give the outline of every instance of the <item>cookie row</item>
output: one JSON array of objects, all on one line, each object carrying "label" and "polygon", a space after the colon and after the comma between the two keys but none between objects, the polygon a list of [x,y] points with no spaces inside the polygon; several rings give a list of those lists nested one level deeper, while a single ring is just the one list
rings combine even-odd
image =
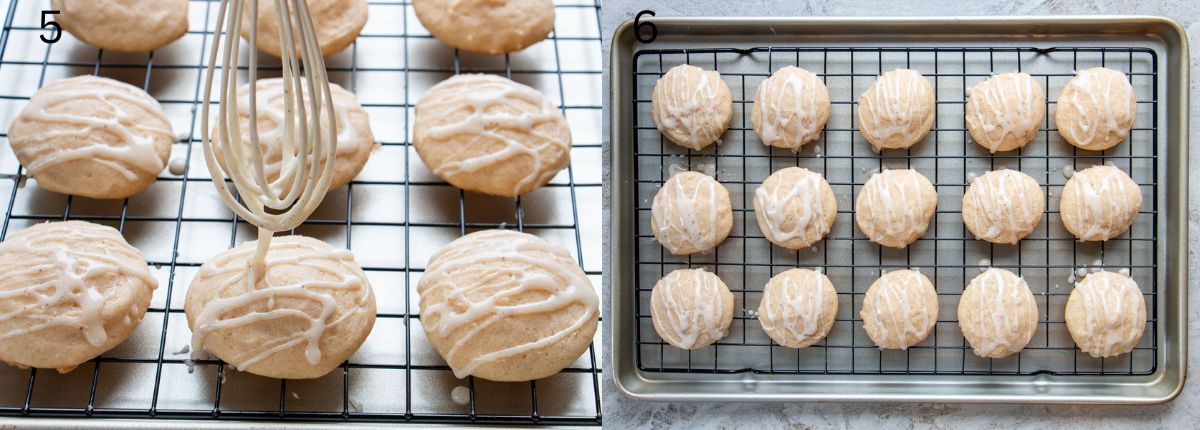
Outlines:
[{"label": "cookie row", "polygon": [[[957,307],[958,325],[976,355],[987,358],[1007,357],[1024,349],[1037,330],[1039,312],[1033,295],[1024,279],[1008,270],[990,267],[971,280],[960,297]],[[1081,350],[1095,357],[1112,357],[1129,352],[1137,345],[1145,329],[1146,319],[1145,299],[1133,279],[1124,273],[1102,272],[1091,273],[1076,284],[1065,305],[1065,323],[1072,338]],[[653,326],[660,337],[670,345],[685,349],[700,349],[726,337],[733,318],[734,296],[717,275],[700,269],[680,269],[672,272],[657,282],[652,291],[650,309]],[[803,348],[822,341],[834,325],[838,309],[838,294],[829,278],[819,271],[806,269],[791,269],[773,276],[763,289],[756,315],[765,333],[776,343],[789,348]],[[915,270],[898,270],[885,273],[870,286],[864,297],[859,314],[868,337],[881,349],[906,349],[925,340],[937,323],[939,308],[938,294],[929,278]]]},{"label": "cookie row", "polygon": [[[650,227],[656,241],[673,255],[688,255],[715,249],[724,241],[732,229],[733,213],[728,190],[715,179],[699,172],[684,171],[674,174],[657,192],[651,206]],[[754,192],[753,208],[760,231],[767,240],[779,246],[794,250],[811,246],[830,233],[837,216],[837,202],[831,186],[820,174],[800,167],[788,167],[772,173]],[[938,197],[934,186],[921,173],[911,169],[894,169],[874,173],[862,187],[856,198],[854,219],[860,231],[871,241],[887,247],[904,248],[925,234],[935,213]],[[1040,185],[1029,175],[1015,170],[1004,169],[988,172],[974,179],[962,197],[962,221],[977,239],[999,244],[1015,244],[1032,232],[1041,222],[1045,210],[1045,196]],[[1142,205],[1141,190],[1124,171],[1112,166],[1102,165],[1075,172],[1064,186],[1059,205],[1061,219],[1065,228],[1081,241],[1104,241],[1121,235],[1131,227]]]},{"label": "cookie row", "polygon": [[[548,377],[573,363],[590,345],[597,327],[599,299],[590,281],[568,251],[529,234],[503,230],[488,230],[465,235],[435,252],[417,285],[421,322],[429,341],[458,377],[475,376],[496,381],[523,381]],[[201,266],[187,288],[184,309],[192,336],[191,349],[197,353],[206,351],[239,370],[274,378],[301,379],[322,377],[348,359],[362,345],[374,326],[377,302],[368,278],[349,251],[303,235],[273,238],[263,267],[250,267],[258,241],[247,242],[219,254]],[[0,360],[20,367],[53,368],[63,373],[117,346],[131,334],[147,311],[158,283],[142,254],[111,227],[80,221],[41,223],[11,234],[0,246],[0,319]]]},{"label": "cookie row", "polygon": [[[717,141],[728,128],[732,117],[731,91],[718,72],[684,64],[671,68],[656,82],[652,95],[652,116],[658,129],[666,138],[684,148],[700,150]],[[1115,70],[1099,67],[1080,71],[1066,85],[1056,103],[1055,118],[1058,131],[1067,142],[1081,149],[1099,151],[1113,147],[1128,136],[1136,116],[1136,95],[1125,74]],[[1045,92],[1033,77],[1023,72],[997,74],[971,88],[965,108],[965,124],[973,140],[993,153],[1018,149],[1032,141],[1040,128],[1045,114]],[[775,72],[757,87],[750,118],[754,130],[765,145],[796,150],[819,137],[829,117],[831,104],[826,86],[816,74],[795,66],[788,66]],[[875,150],[908,148],[923,140],[932,128],[936,114],[935,94],[929,81],[916,70],[897,69],[881,74],[858,99],[856,116],[860,132]]]}]

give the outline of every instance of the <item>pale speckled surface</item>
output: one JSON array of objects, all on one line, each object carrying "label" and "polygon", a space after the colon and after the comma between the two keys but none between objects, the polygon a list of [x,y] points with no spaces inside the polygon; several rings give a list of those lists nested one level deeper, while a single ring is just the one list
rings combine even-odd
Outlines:
[{"label": "pale speckled surface", "polygon": [[[1195,428],[1200,420],[1200,384],[1190,381],[1179,398],[1167,404],[1151,406],[1046,406],[1012,405],[797,403],[773,404],[648,403],[631,400],[617,391],[610,375],[606,373],[603,396],[606,428],[885,428],[1039,428],[1050,427],[1100,429],[1119,428]],[[1200,93],[1200,2],[1193,0],[1161,1],[1099,0],[1041,0],[918,1],[900,8],[895,1],[775,1],[701,0],[658,1],[636,0],[605,0],[602,15],[606,70],[611,32],[621,23],[643,9],[652,9],[660,16],[697,16],[718,14],[728,16],[798,15],[837,16],[871,15],[885,11],[899,15],[1145,14],[1171,17],[1187,29],[1191,48],[1190,142],[1200,141]],[[1200,175],[1200,147],[1190,150],[1190,184],[1189,230],[1193,239],[1189,247],[1188,285],[1195,284],[1200,277],[1200,244],[1195,238],[1200,236],[1200,187],[1195,184]],[[1200,356],[1200,341],[1194,329],[1200,320],[1200,307],[1195,300],[1200,291],[1189,289],[1189,368]],[[611,370],[611,360],[605,347],[604,367]],[[605,332],[605,343],[610,344],[610,332]],[[609,301],[607,288],[604,301]]]}]

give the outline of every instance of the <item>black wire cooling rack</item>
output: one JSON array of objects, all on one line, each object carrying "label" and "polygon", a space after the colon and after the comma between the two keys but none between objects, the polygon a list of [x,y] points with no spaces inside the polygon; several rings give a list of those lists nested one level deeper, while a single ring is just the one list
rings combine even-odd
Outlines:
[{"label": "black wire cooling rack", "polygon": [[[634,54],[634,100],[636,287],[635,299],[636,363],[642,371],[677,373],[1000,375],[1141,375],[1154,373],[1157,363],[1158,221],[1158,57],[1151,49],[1107,46],[900,46],[712,48],[640,50]],[[1079,352],[1065,328],[1064,309],[1075,276],[1098,270],[1129,270],[1147,300],[1147,327],[1139,345],[1130,354],[1100,360]],[[1028,282],[1039,304],[1038,332],[1023,352],[1003,359],[982,359],[973,354],[958,328],[956,306],[965,285],[986,266],[1014,270]],[[651,201],[674,169],[709,171],[732,192],[734,228],[726,242],[715,251],[686,257],[673,256],[655,242],[649,226]],[[1138,118],[1128,140],[1104,152],[1077,151],[1057,134],[1052,114],[1056,99],[1075,70],[1104,66],[1126,72],[1137,93]],[[699,267],[718,274],[736,295],[734,319],[728,336],[709,347],[688,351],[667,345],[652,328],[649,306],[653,284],[672,270]],[[651,118],[651,91],[665,71],[681,63],[719,71],[733,93],[734,115],[730,129],[716,147],[698,151],[684,149],[664,139]],[[829,236],[809,250],[790,252],[773,245],[762,236],[753,214],[752,193],[770,173],[794,165],[824,174],[838,197],[838,218]],[[928,233],[904,250],[885,248],[869,241],[854,225],[853,198],[870,175],[882,168],[915,168],[933,182],[940,199]],[[818,74],[830,89],[831,115],[822,137],[798,152],[764,147],[749,124],[755,89],[773,72],[787,65],[797,65]],[[1046,114],[1038,137],[1019,151],[991,154],[970,139],[963,121],[968,89],[991,75],[1018,70],[1032,75],[1046,91]],[[755,317],[763,286],[772,275],[794,267],[821,267],[839,292],[839,310],[832,331],[821,343],[799,350],[776,345],[764,334]],[[896,68],[915,68],[935,84],[937,117],[930,136],[910,149],[874,152],[858,132],[857,100],[879,74]],[[1130,232],[1103,243],[1078,243],[1062,226],[1057,203],[1069,171],[1109,162],[1128,172],[1141,187],[1144,203]],[[973,239],[961,221],[961,199],[973,175],[1000,168],[1021,170],[1039,181],[1047,195],[1043,223],[1017,246],[995,245]],[[928,339],[905,350],[879,350],[866,335],[859,313],[866,290],[883,271],[916,267],[932,279],[939,296],[939,318]]]},{"label": "black wire cooling rack", "polygon": [[[7,140],[7,125],[35,90],[51,80],[85,73],[110,77],[143,87],[160,101],[180,136],[171,157],[183,159],[183,172],[164,172],[149,190],[123,201],[96,201],[40,191],[5,147],[0,162],[0,204],[7,206],[0,237],[31,224],[50,220],[86,220],[116,227],[147,256],[161,284],[138,331],[124,344],[66,374],[0,366],[0,416],[356,421],[385,423],[601,424],[599,341],[560,375],[529,383],[498,383],[475,379],[457,380],[425,340],[416,305],[415,285],[431,252],[468,231],[491,228],[514,228],[535,233],[572,251],[595,284],[600,276],[600,44],[598,0],[556,0],[557,25],[550,38],[519,53],[502,56],[483,56],[459,52],[438,43],[419,25],[408,1],[369,0],[371,20],[355,44],[327,60],[331,80],[356,93],[372,118],[372,127],[381,145],[362,174],[347,188],[331,191],[322,207],[296,231],[352,249],[370,278],[379,301],[378,323],[361,351],[328,376],[314,380],[286,382],[228,370],[219,360],[187,360],[188,331],[181,304],[189,278],[207,257],[254,236],[251,228],[218,203],[202,159],[197,121],[202,78],[218,1],[194,0],[190,3],[190,31],[178,42],[150,54],[109,53],[80,43],[67,34],[55,45],[41,42],[40,11],[50,9],[48,1],[9,1],[0,43],[0,136]],[[412,107],[423,89],[451,75],[466,72],[502,74],[540,89],[559,104],[573,129],[572,163],[551,184],[518,199],[500,199],[465,193],[430,175],[410,146]],[[460,385],[468,391],[465,401],[452,402],[452,390]],[[270,58],[263,57],[265,77],[271,76]]]}]

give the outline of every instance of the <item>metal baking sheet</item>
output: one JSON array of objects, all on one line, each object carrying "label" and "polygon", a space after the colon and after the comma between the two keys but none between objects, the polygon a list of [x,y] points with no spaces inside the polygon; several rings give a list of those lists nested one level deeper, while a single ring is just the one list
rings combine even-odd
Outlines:
[{"label": "metal baking sheet", "polygon": [[[652,43],[638,43],[632,21],[617,29],[613,39],[611,81],[610,265],[614,374],[619,390],[637,399],[684,401],[931,401],[1096,403],[1156,403],[1172,400],[1182,389],[1186,359],[1186,227],[1187,45],[1183,29],[1168,19],[1149,17],[1054,17],[910,18],[648,18],[658,31]],[[1141,342],[1132,353],[1102,361],[1077,351],[1063,324],[1063,309],[1075,271],[1129,269],[1148,301],[1148,322]],[[992,265],[1016,271],[1029,282],[1040,308],[1038,332],[1024,352],[1005,359],[980,359],[970,351],[956,325],[956,304],[963,287],[980,269]],[[648,226],[650,200],[673,168],[713,172],[730,191],[734,204],[734,229],[729,239],[714,252],[687,257],[672,256],[654,242]],[[1129,141],[1102,153],[1076,151],[1056,134],[1051,114],[1055,98],[1076,70],[1102,65],[1127,72],[1138,96],[1138,117]],[[647,308],[653,283],[673,269],[702,266],[722,277],[735,294],[735,319],[729,335],[713,346],[689,352],[666,345],[653,330]],[[824,173],[838,195],[839,215],[830,237],[810,249],[788,252],[761,238],[748,196],[774,170],[797,165]],[[660,74],[684,62],[720,72],[734,93],[734,123],[715,148],[690,152],[664,140],[650,117],[650,94]],[[757,84],[784,65],[800,65],[825,78],[834,107],[823,137],[798,153],[765,148],[750,127],[748,114]],[[991,155],[969,139],[962,123],[967,89],[992,74],[1019,70],[1030,74],[1047,90],[1048,113],[1038,137],[1021,151]],[[885,249],[866,240],[853,224],[853,197],[874,170],[913,167],[931,179],[939,193],[938,214],[927,235],[904,250]],[[858,97],[880,72],[900,67],[915,68],[936,83],[937,121],[929,137],[909,150],[873,152],[857,131],[853,117]],[[839,290],[839,312],[833,330],[823,343],[799,350],[773,345],[753,316],[764,284],[772,275],[792,267],[821,267]],[[1142,188],[1144,205],[1130,233],[1102,244],[1076,242],[1062,226],[1056,203],[1066,180],[1063,167],[1078,169],[1109,162],[1130,173]],[[1036,178],[1048,194],[1046,215],[1038,229],[1018,246],[991,245],[972,239],[963,226],[959,207],[970,176],[1003,167],[1020,170]],[[858,314],[866,288],[882,271],[916,266],[934,280],[941,307],[935,331],[926,341],[905,351],[881,351],[867,338]]]},{"label": "metal baking sheet", "polygon": [[[523,229],[569,249],[598,288],[601,271],[601,52],[597,2],[590,0],[556,0],[556,30],[550,39],[508,56],[487,56],[455,51],[431,37],[415,17],[410,2],[369,0],[369,21],[355,45],[327,59],[330,80],[356,93],[370,116],[373,132],[381,145],[351,186],[331,190],[321,208],[296,231],[351,249],[375,288],[379,315],[372,334],[348,363],[321,379],[284,381],[233,371],[214,360],[199,361],[189,373],[185,349],[190,336],[182,308],[187,286],[200,264],[234,244],[255,238],[253,230],[224,207],[211,183],[203,161],[197,112],[204,64],[219,1],[195,0],[190,3],[190,31],[180,40],[149,55],[99,51],[66,34],[53,46],[42,42],[41,11],[51,8],[47,0],[0,1],[5,21],[0,43],[0,207],[6,208],[0,235],[46,220],[81,219],[115,226],[148,257],[160,282],[149,312],[128,341],[66,375],[0,365],[0,421],[10,420],[18,426],[70,427],[163,428],[165,419],[186,428],[225,426],[269,426],[273,422],[321,421],[327,424],[544,424],[597,426],[601,420],[599,331],[592,347],[563,373],[531,383],[498,383],[475,379],[457,380],[425,339],[420,323],[415,286],[429,257],[436,249],[465,233],[486,228]],[[161,103],[179,137],[171,156],[187,162],[184,175],[164,171],[152,186],[128,200],[102,201],[68,197],[41,190],[25,175],[7,144],[7,125],[43,83],[80,74],[98,74],[144,88]],[[427,88],[456,73],[501,74],[539,89],[563,109],[573,134],[572,163],[551,184],[516,200],[459,192],[429,172],[409,145],[413,105]],[[452,401],[451,390],[462,385],[470,391],[467,405]],[[271,57],[259,56],[264,68],[279,64]]]}]

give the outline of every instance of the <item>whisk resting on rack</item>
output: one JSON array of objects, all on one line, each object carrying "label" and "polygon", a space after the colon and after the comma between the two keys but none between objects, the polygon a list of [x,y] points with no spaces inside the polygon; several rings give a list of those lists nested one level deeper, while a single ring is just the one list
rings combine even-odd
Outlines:
[{"label": "whisk resting on rack", "polygon": [[[213,44],[210,53],[205,81],[201,125],[205,159],[214,184],[223,200],[237,215],[258,228],[258,241],[255,256],[251,260],[251,284],[262,275],[261,269],[273,233],[293,229],[305,220],[323,200],[332,177],[336,142],[336,124],[327,73],[306,0],[222,0],[219,7]],[[244,19],[249,19],[248,46],[257,46],[258,1],[274,1],[276,6],[285,107],[284,123],[277,125],[283,132],[281,169],[278,177],[270,180],[264,173],[264,150],[259,144],[255,88],[258,75],[257,55],[251,47],[248,53],[249,102],[246,128],[247,134],[243,135],[238,98],[238,75],[242,53],[239,35]],[[213,88],[218,62],[220,77],[217,93],[221,101],[214,128],[210,128]],[[225,180],[232,182],[232,190]]]}]

